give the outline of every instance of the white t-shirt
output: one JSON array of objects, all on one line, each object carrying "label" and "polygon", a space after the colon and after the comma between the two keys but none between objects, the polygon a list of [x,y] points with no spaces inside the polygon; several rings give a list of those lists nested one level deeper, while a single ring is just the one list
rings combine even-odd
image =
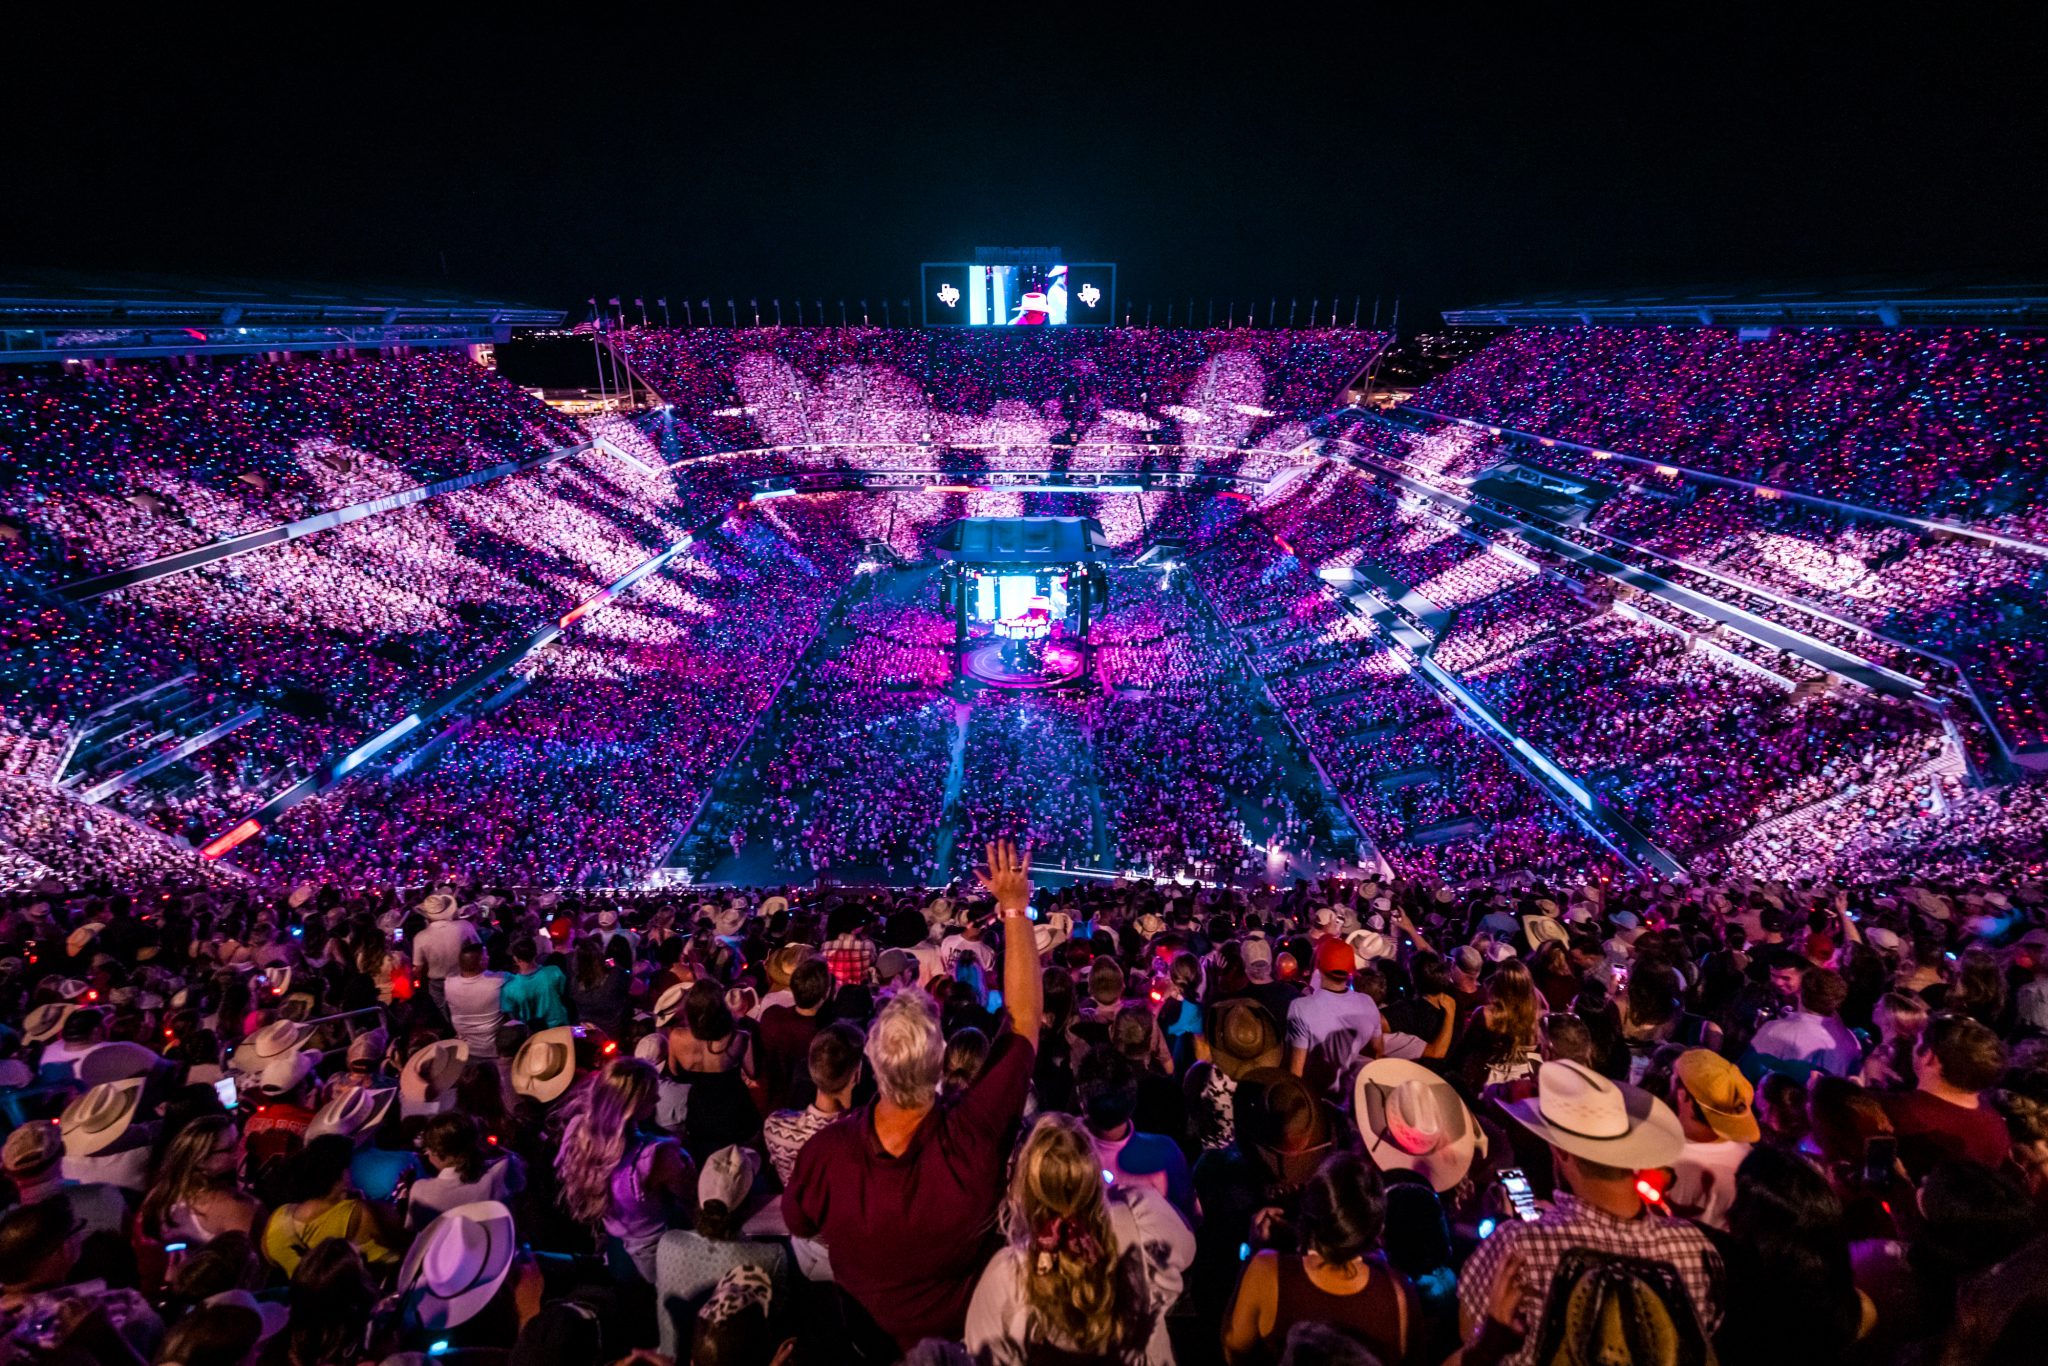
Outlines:
[{"label": "white t-shirt", "polygon": [[431,983],[451,977],[458,971],[460,953],[465,944],[481,942],[477,932],[469,922],[457,919],[430,923],[412,940],[412,959],[420,976]]},{"label": "white t-shirt", "polygon": [[465,1204],[482,1201],[505,1202],[525,1189],[525,1167],[518,1155],[507,1153],[489,1163],[476,1182],[463,1182],[456,1168],[445,1169],[416,1181],[412,1187],[408,1205],[408,1225],[416,1229],[423,1227],[441,1213]]},{"label": "white t-shirt", "polygon": [[1370,1049],[1384,1028],[1378,1007],[1370,996],[1354,991],[1339,993],[1318,989],[1295,1000],[1289,1007],[1286,1028],[1288,1045],[1306,1049],[1309,1059],[1305,1074],[1327,1086],[1344,1077],[1348,1068]]},{"label": "white t-shirt", "polygon": [[963,935],[955,934],[944,939],[939,947],[939,957],[942,970],[947,976],[954,972],[959,964],[971,956],[978,960],[985,979],[993,973],[996,965],[996,953],[992,944],[985,940],[969,940]]},{"label": "white t-shirt", "polygon": [[472,978],[457,973],[446,978],[444,986],[448,1014],[457,1037],[467,1044],[473,1058],[494,1059],[497,1030],[503,1018],[501,998],[505,974],[487,971]]},{"label": "white t-shirt", "polygon": [[[1151,1327],[1143,1357],[1131,1358],[1153,1366],[1171,1366],[1175,1359],[1163,1317],[1181,1294],[1184,1270],[1191,1264],[1195,1249],[1194,1236],[1166,1198],[1147,1186],[1119,1186],[1109,1193],[1110,1227],[1120,1257],[1138,1257],[1145,1271],[1141,1279],[1148,1298],[1145,1316]],[[977,1285],[966,1318],[965,1345],[976,1360],[1023,1361],[1029,1317],[1022,1286],[1022,1253],[1010,1246],[995,1253]]]},{"label": "white t-shirt", "polygon": [[1711,1227],[1725,1229],[1727,1215],[1736,1193],[1736,1170],[1751,1150],[1751,1144],[1735,1141],[1699,1142],[1687,1140],[1682,1154],[1672,1165],[1674,1178],[1664,1197],[1674,1212],[1691,1217]]}]

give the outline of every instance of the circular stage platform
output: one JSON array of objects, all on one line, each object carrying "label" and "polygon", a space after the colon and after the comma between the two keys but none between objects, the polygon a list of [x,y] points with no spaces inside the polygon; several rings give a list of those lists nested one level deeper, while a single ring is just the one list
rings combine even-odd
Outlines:
[{"label": "circular stage platform", "polygon": [[1083,657],[1080,649],[1068,643],[1049,644],[1044,648],[1042,665],[1021,669],[1005,659],[1007,641],[995,640],[979,644],[965,654],[962,664],[964,676],[991,687],[1014,690],[1037,690],[1066,686],[1081,680],[1083,671]]}]

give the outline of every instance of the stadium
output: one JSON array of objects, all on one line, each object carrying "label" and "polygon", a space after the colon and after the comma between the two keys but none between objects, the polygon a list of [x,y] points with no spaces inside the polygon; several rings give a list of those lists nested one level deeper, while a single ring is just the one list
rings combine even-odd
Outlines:
[{"label": "stadium", "polygon": [[[2048,288],[1969,259],[1869,275],[1851,254],[1783,279],[1670,287],[1648,254],[1612,285],[1459,294],[1482,268],[1446,269],[1403,296],[1351,262],[1299,257],[1356,288],[1186,287],[1154,246],[943,246],[862,261],[871,284],[777,289],[612,283],[597,253],[567,290],[547,248],[494,246],[502,289],[380,284],[220,234],[208,219],[163,272],[115,256],[0,259],[0,1101],[6,1116],[0,1314],[9,1360],[295,1366],[391,1361],[970,1362],[2017,1362],[2038,1344],[2048,1235]],[[614,233],[639,270],[628,195],[574,230]],[[814,242],[763,221],[801,278]]]}]

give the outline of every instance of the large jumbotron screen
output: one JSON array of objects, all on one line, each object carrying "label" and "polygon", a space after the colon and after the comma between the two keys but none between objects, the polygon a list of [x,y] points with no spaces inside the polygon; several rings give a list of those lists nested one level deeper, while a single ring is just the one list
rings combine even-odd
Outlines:
[{"label": "large jumbotron screen", "polygon": [[923,319],[927,326],[976,326],[1107,325],[1113,320],[1116,267],[1103,263],[1065,264],[1049,261],[1019,264],[925,263],[922,268]]}]

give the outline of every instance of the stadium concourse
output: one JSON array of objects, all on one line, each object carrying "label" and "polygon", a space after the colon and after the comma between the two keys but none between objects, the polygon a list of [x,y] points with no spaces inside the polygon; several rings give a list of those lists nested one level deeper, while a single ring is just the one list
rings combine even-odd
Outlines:
[{"label": "stadium concourse", "polygon": [[[593,338],[656,402],[573,423],[465,351],[428,344],[0,366],[0,1104],[8,1112],[0,1264],[8,1359],[184,1362],[617,1361],[637,1347],[691,1361],[1584,1361],[1602,1348],[1584,1297],[1627,1294],[1633,1323],[1727,1362],[2019,1360],[2042,1316],[2048,1175],[2048,519],[2048,345],[1995,326],[1510,326],[1395,403],[1371,379],[1393,337],[1356,329],[635,328]],[[1082,686],[1013,694],[961,680],[932,542],[961,517],[1092,517],[1110,584]]]}]

